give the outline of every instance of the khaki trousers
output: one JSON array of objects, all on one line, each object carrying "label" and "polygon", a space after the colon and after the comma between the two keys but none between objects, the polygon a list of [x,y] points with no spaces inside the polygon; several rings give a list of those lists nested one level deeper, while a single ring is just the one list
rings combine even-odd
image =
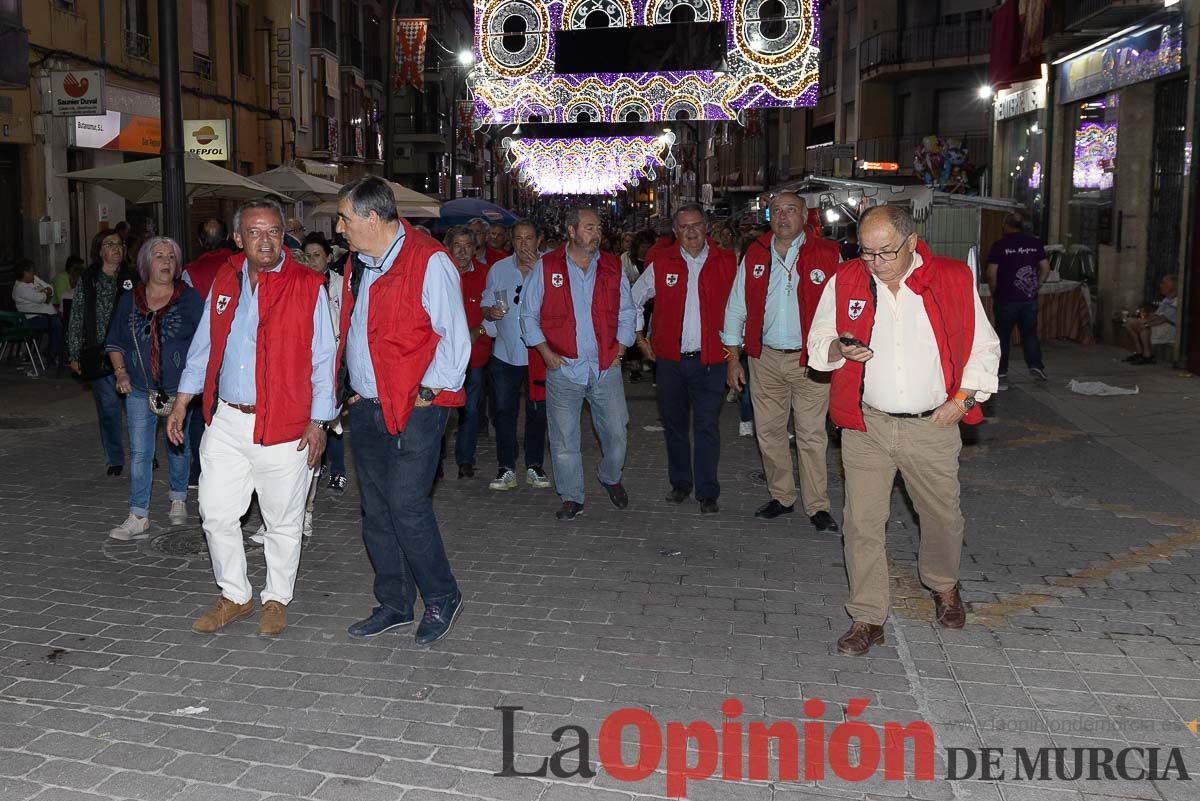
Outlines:
[{"label": "khaki trousers", "polygon": [[810,516],[829,509],[826,453],[827,449],[826,417],[828,412],[830,386],[828,382],[814,381],[806,367],[799,366],[799,353],[784,353],[764,346],[760,358],[749,358],[752,401],[756,434],[771,497],[785,506],[793,505],[798,498],[787,428],[789,415],[793,416],[804,512]]},{"label": "khaki trousers", "polygon": [[920,521],[919,574],[922,583],[936,592],[953,588],[958,582],[964,523],[960,508],[959,459],[961,440],[958,426],[943,427],[927,419],[899,419],[864,405],[865,432],[842,430],[842,454],[845,473],[844,548],[850,594],[846,609],[854,621],[882,625],[887,618],[890,602],[885,537],[885,528],[890,515],[892,487],[898,469],[903,479]]}]

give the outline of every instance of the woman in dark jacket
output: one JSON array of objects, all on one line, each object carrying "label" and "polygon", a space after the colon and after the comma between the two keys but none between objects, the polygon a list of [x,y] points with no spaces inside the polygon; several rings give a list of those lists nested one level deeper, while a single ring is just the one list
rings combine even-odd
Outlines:
[{"label": "woman in dark jacket", "polygon": [[76,289],[68,323],[67,344],[69,366],[72,372],[91,382],[98,417],[101,442],[106,454],[109,476],[121,475],[125,459],[121,427],[121,400],[116,391],[115,378],[109,362],[104,353],[104,343],[118,299],[125,293],[133,290],[137,276],[127,265],[124,239],[116,230],[102,230],[92,238],[89,267],[82,276]]},{"label": "woman in dark jacket", "polygon": [[[116,391],[124,396],[131,452],[131,488],[129,517],[109,534],[120,541],[148,537],[153,462],[160,414],[168,411],[182,373],[193,334],[203,314],[203,301],[197,292],[181,280],[182,256],[178,244],[168,237],[153,237],[144,243],[138,255],[137,266],[141,281],[136,288],[119,299],[107,337],[106,350],[115,372]],[[186,439],[182,446],[167,445],[169,472],[169,520],[172,525],[183,525],[187,519],[186,499],[190,465],[190,449]]]}]

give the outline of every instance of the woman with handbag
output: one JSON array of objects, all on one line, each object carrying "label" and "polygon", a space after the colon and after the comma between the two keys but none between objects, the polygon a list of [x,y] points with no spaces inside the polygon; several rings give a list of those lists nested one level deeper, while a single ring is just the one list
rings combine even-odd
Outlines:
[{"label": "woman with handbag", "polygon": [[125,459],[121,427],[121,400],[116,390],[115,377],[105,353],[105,340],[117,301],[125,293],[132,290],[137,276],[127,266],[124,239],[115,230],[107,229],[96,233],[91,242],[89,267],[80,279],[71,308],[67,336],[68,363],[72,372],[90,382],[97,411],[101,443],[105,451],[109,476],[120,476]]},{"label": "woman with handbag", "polygon": [[[203,314],[204,302],[196,291],[181,280],[182,256],[178,244],[168,237],[153,237],[144,243],[136,259],[140,283],[119,299],[106,340],[106,350],[115,373],[116,391],[124,396],[131,454],[129,518],[109,532],[111,538],[121,540],[141,539],[148,536],[153,464],[159,420],[171,412],[193,334]],[[184,525],[187,520],[186,498],[190,466],[190,450],[186,439],[181,447],[167,443],[170,511],[168,517],[171,525]]]}]

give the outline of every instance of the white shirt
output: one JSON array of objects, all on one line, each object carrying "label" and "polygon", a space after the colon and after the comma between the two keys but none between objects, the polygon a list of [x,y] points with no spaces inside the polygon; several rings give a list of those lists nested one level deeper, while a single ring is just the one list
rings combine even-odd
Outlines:
[{"label": "white shirt", "polygon": [[[865,365],[863,403],[884,412],[916,414],[935,409],[948,400],[937,342],[921,296],[913,292],[904,282],[922,263],[921,257],[914,253],[913,262],[895,295],[872,274],[878,300],[870,341],[873,356]],[[1000,349],[998,337],[986,317],[977,290],[973,288],[975,315],[975,329],[971,354],[963,371],[962,387],[977,390],[976,400],[983,401],[996,391]],[[836,289],[835,276],[830,278],[816,311],[808,341],[809,367],[818,371],[832,371],[844,366],[846,359],[828,360],[830,343],[839,336],[836,326]]]},{"label": "white shirt", "polygon": [[13,284],[12,297],[17,311],[27,314],[54,314],[58,311],[54,306],[46,302],[46,297],[43,290],[52,288],[47,283],[35,275],[32,282],[28,283],[18,280]]},{"label": "white shirt", "polygon": [[[700,254],[694,257],[681,247],[680,251],[685,261],[688,270],[687,289],[683,316],[681,338],[681,353],[700,352],[702,340],[699,290],[700,274],[709,254],[707,243]],[[650,264],[634,284],[632,290],[633,301],[636,309],[635,329],[639,332],[644,331],[644,305],[655,296],[654,264]]]}]

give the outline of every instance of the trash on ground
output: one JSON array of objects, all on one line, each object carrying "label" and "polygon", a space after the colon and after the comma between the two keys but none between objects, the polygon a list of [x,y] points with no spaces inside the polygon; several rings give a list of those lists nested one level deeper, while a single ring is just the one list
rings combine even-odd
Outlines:
[{"label": "trash on ground", "polygon": [[1100,381],[1091,381],[1083,382],[1072,379],[1069,383],[1067,388],[1072,392],[1083,395],[1100,396],[1134,395],[1139,393],[1139,386],[1131,389],[1113,386]]}]

